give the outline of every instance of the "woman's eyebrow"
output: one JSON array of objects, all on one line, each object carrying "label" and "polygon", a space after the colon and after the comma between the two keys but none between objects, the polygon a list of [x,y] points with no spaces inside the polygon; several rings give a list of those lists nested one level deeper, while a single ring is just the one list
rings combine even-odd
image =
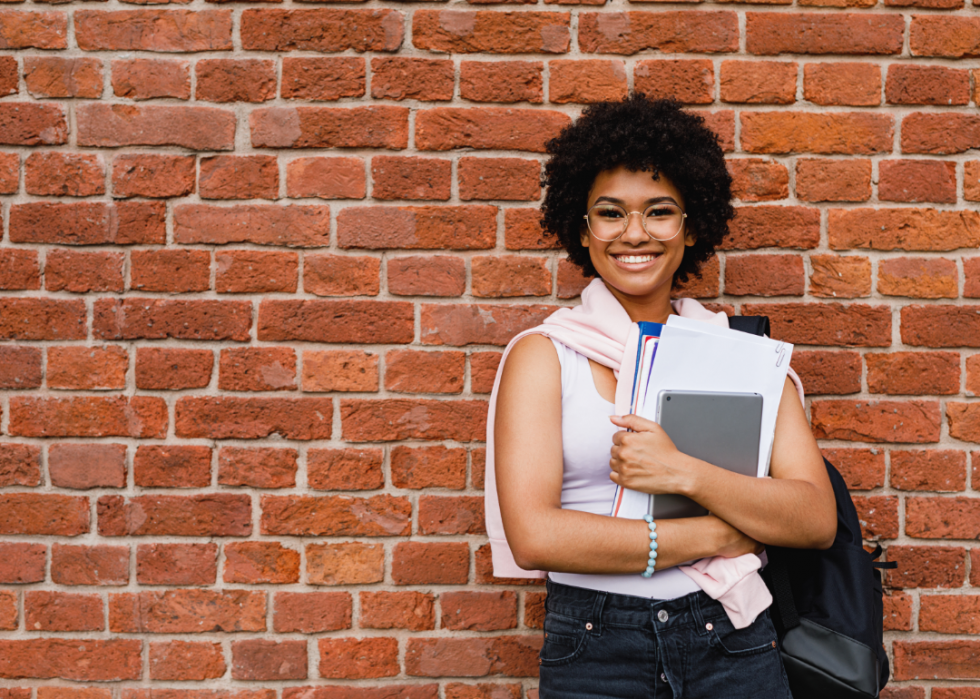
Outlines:
[{"label": "woman's eyebrow", "polygon": [[[675,199],[669,196],[663,196],[651,198],[645,201],[645,205],[648,205],[665,202],[672,203],[679,206]],[[619,205],[623,205],[623,200],[614,197],[606,196],[601,196],[596,199],[595,203],[606,202],[614,203]]]}]

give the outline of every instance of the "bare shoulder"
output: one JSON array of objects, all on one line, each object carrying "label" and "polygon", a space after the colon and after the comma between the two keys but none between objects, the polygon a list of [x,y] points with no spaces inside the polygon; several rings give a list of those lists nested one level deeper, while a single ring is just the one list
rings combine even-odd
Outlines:
[{"label": "bare shoulder", "polygon": [[519,340],[510,351],[504,366],[500,387],[501,393],[509,392],[520,385],[522,394],[528,390],[546,390],[551,387],[558,387],[560,392],[561,368],[556,350],[549,337],[539,334],[531,334]]}]

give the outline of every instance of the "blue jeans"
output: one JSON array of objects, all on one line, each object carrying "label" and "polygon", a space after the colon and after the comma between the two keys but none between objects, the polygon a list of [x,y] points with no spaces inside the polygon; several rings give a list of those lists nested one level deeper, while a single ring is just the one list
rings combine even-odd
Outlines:
[{"label": "blue jeans", "polygon": [[721,605],[701,591],[673,600],[664,601],[589,590],[547,581],[545,636],[540,656],[540,699],[792,699],[777,646],[777,636],[767,610],[747,628],[735,630]]}]

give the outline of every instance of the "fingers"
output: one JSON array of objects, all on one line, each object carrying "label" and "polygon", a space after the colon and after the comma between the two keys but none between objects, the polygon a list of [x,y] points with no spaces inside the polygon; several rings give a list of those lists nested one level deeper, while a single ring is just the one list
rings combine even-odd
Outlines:
[{"label": "fingers", "polygon": [[616,415],[610,416],[610,421],[617,426],[635,431],[655,431],[661,429],[657,423],[634,414],[620,416]]}]

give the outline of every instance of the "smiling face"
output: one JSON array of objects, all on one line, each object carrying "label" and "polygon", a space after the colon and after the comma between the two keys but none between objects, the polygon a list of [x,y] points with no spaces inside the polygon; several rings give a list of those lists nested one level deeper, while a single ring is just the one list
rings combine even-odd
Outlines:
[{"label": "smiling face", "polygon": [[[655,240],[646,233],[639,216],[631,215],[625,232],[616,240],[609,242],[599,240],[593,236],[583,222],[581,244],[589,250],[590,258],[597,272],[634,321],[642,320],[665,322],[670,310],[670,291],[675,273],[679,267],[686,247],[694,244],[694,239],[685,226],[674,238],[664,241]],[[619,205],[629,212],[643,211],[653,204],[667,202],[684,209],[684,201],[673,183],[663,175],[654,180],[650,171],[631,171],[622,166],[599,173],[594,182],[588,200],[588,209],[598,203],[610,203]]]}]

